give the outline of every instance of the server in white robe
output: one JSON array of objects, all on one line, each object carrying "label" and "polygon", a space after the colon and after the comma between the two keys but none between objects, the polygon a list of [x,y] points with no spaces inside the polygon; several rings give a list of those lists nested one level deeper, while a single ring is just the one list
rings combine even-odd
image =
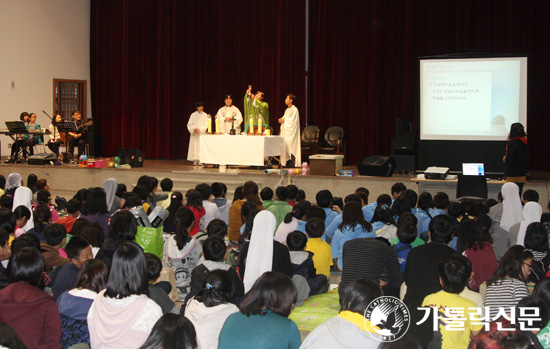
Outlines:
[{"label": "server in white robe", "polygon": [[208,123],[208,115],[202,110],[204,109],[203,102],[195,102],[196,111],[191,114],[188,122],[187,127],[190,133],[191,137],[190,137],[188,153],[187,158],[188,161],[193,161],[194,166],[199,164],[200,139],[200,135],[207,133]]},{"label": "server in white robe", "polygon": [[[222,127],[223,133],[230,133],[232,126],[234,117],[234,127],[238,135],[241,129],[241,123],[243,122],[243,118],[241,113],[239,109],[232,104],[233,102],[231,95],[227,94],[224,100],[225,106],[221,107],[215,117],[218,122]],[[218,130],[215,131],[218,132]]]},{"label": "server in white robe", "polygon": [[289,160],[294,156],[294,166],[301,166],[301,152],[299,111],[293,104],[296,98],[294,94],[288,94],[285,100],[285,104],[289,107],[285,111],[284,116],[278,120],[281,125],[281,136],[284,137],[286,152]]}]

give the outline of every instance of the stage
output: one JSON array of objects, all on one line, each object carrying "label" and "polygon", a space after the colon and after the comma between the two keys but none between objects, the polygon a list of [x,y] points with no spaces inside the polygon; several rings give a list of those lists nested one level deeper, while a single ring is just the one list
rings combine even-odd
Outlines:
[{"label": "stage", "polygon": [[[319,176],[311,175],[282,176],[273,174],[269,175],[263,174],[263,168],[257,168],[241,166],[231,166],[226,173],[221,173],[218,168],[193,167],[191,162],[183,160],[153,160],[145,159],[143,167],[127,169],[103,168],[81,168],[75,165],[52,166],[46,165],[6,164],[3,158],[0,168],[0,174],[7,178],[10,173],[17,172],[21,174],[25,184],[28,175],[34,172],[39,178],[46,178],[50,184],[52,196],[60,196],[69,199],[81,188],[100,187],[105,179],[112,177],[116,178],[118,182],[125,184],[130,191],[140,176],[145,175],[154,176],[160,181],[165,178],[170,178],[174,183],[173,191],[179,191],[183,193],[201,183],[224,182],[228,188],[227,198],[232,199],[235,188],[247,181],[252,180],[259,184],[260,190],[264,187],[270,187],[274,189],[279,185],[295,184],[298,188],[305,191],[307,200],[315,202],[315,196],[318,191],[325,189],[330,190],[335,197],[343,197],[354,192],[357,187],[366,187],[370,192],[369,201],[374,201],[381,194],[390,194],[392,185],[397,182],[403,182],[405,186],[418,192],[418,184],[414,181],[415,175],[395,174],[391,177],[359,176],[356,166],[344,166],[345,170],[355,170],[356,177]],[[548,188],[549,182],[548,173],[537,173],[537,176],[526,184],[524,189],[534,189],[540,194],[539,202],[545,212],[549,199]],[[454,197],[452,188],[448,193],[453,201]]]}]

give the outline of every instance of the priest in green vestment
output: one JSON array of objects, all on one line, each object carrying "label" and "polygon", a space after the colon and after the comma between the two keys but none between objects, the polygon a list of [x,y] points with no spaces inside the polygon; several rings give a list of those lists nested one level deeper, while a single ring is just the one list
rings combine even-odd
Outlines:
[{"label": "priest in green vestment", "polygon": [[248,134],[250,126],[250,118],[252,115],[255,131],[257,134],[258,120],[261,115],[262,121],[263,119],[262,133],[265,133],[265,129],[269,126],[269,106],[267,102],[264,102],[264,92],[258,91],[255,95],[251,93],[252,88],[250,86],[245,94],[244,99],[244,112],[243,117],[245,125],[244,132]]}]

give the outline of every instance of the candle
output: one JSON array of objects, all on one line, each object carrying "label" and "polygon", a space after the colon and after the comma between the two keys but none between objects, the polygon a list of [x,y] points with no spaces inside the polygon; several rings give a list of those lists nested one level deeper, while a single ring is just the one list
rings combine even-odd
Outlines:
[{"label": "candle", "polygon": [[252,115],[250,115],[249,122],[249,132],[250,134],[254,134],[254,120]]},{"label": "candle", "polygon": [[269,136],[271,135],[271,131],[268,127],[266,130],[266,135]]},{"label": "candle", "polygon": [[210,116],[208,119],[208,125],[207,129],[208,127],[207,131],[208,133],[212,133],[212,119]]},{"label": "candle", "polygon": [[261,135],[262,135],[263,119],[261,115],[261,113],[258,119],[258,134]]},{"label": "candle", "polygon": [[219,133],[217,134],[221,133],[220,127],[220,123],[218,118],[216,118],[216,133]]}]

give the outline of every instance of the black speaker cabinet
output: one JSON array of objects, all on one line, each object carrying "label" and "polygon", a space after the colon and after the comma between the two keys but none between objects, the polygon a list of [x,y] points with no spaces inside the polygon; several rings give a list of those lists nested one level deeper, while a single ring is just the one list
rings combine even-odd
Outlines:
[{"label": "black speaker cabinet", "polygon": [[392,156],[372,155],[374,156],[368,156],[361,160],[357,166],[358,172],[362,175],[376,176],[385,177],[389,177],[393,175],[396,166],[395,161]]},{"label": "black speaker cabinet", "polygon": [[131,148],[125,149],[121,148],[120,150],[119,148],[118,156],[120,160],[119,164],[128,164],[133,167],[143,167],[144,157],[144,155],[139,149],[135,148]]}]

